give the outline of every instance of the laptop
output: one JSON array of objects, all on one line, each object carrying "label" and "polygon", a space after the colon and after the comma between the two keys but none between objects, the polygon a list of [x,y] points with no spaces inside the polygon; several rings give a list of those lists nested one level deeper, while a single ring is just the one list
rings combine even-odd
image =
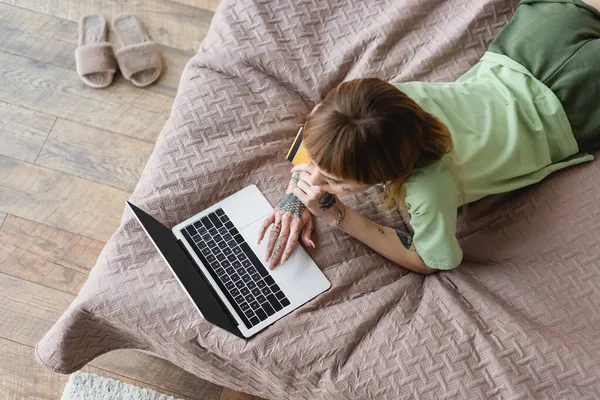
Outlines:
[{"label": "laptop", "polygon": [[270,271],[265,258],[269,230],[260,245],[256,244],[259,231],[266,217],[272,212],[273,208],[255,185],[251,185],[169,229],[139,208],[129,202],[128,206],[196,308],[207,321],[242,338],[249,338],[330,288],[330,283],[302,246],[298,245],[287,262]]}]

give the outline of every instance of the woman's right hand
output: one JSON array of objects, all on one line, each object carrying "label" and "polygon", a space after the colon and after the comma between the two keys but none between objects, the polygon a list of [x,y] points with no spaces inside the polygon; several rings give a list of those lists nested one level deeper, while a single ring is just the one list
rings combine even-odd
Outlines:
[{"label": "woman's right hand", "polygon": [[287,261],[296,247],[301,236],[302,243],[306,246],[315,247],[314,243],[311,239],[313,225],[312,214],[296,196],[291,192],[295,189],[300,178],[300,173],[294,173],[290,181],[286,194],[281,200],[277,206],[264,222],[259,233],[258,242],[260,244],[269,226],[274,225],[270,233],[266,256],[266,260],[270,262],[270,269],[275,268],[279,263],[283,264]]}]

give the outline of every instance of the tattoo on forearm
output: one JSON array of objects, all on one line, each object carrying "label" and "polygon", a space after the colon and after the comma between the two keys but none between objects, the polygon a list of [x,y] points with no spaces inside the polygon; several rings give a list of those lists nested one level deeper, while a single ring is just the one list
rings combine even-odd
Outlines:
[{"label": "tattoo on forearm", "polygon": [[378,227],[378,231],[382,234],[386,233],[384,231],[384,230]]},{"label": "tattoo on forearm", "polygon": [[301,218],[305,211],[306,207],[297,197],[297,196],[292,193],[287,193],[282,199],[278,205],[277,204],[276,210],[290,212],[294,218]]},{"label": "tattoo on forearm", "polygon": [[351,189],[342,186],[341,189],[346,192],[351,192]]},{"label": "tattoo on forearm", "polygon": [[396,229],[396,233],[402,244],[406,249],[410,250],[415,251],[415,249],[413,241],[413,237],[409,234],[405,232]]},{"label": "tattoo on forearm", "polygon": [[322,211],[326,211],[332,207],[336,204],[336,196],[330,193],[326,193],[320,198],[319,203],[319,207]]},{"label": "tattoo on forearm", "polygon": [[342,227],[342,223],[345,217],[345,211],[340,208],[341,207],[335,206],[334,211],[334,217],[336,222],[336,226],[341,229]]}]

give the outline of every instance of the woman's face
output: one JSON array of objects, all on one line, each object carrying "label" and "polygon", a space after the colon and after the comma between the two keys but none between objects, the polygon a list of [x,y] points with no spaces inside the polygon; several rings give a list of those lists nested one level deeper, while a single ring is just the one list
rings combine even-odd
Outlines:
[{"label": "woman's face", "polygon": [[360,193],[368,189],[372,185],[363,184],[353,181],[339,178],[324,172],[315,165],[315,170],[312,174],[312,185],[316,185],[321,186],[322,189],[328,192],[341,195]]}]

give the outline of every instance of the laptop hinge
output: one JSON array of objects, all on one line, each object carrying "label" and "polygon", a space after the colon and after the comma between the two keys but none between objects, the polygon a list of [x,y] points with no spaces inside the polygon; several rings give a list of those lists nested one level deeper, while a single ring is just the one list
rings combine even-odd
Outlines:
[{"label": "laptop hinge", "polygon": [[212,284],[207,280],[202,271],[198,268],[197,263],[187,250],[181,239],[177,239],[177,242],[183,252],[195,268],[197,270],[198,274],[212,293],[214,298],[217,300],[233,325],[237,327],[238,323],[232,315],[227,307],[212,287]]}]

